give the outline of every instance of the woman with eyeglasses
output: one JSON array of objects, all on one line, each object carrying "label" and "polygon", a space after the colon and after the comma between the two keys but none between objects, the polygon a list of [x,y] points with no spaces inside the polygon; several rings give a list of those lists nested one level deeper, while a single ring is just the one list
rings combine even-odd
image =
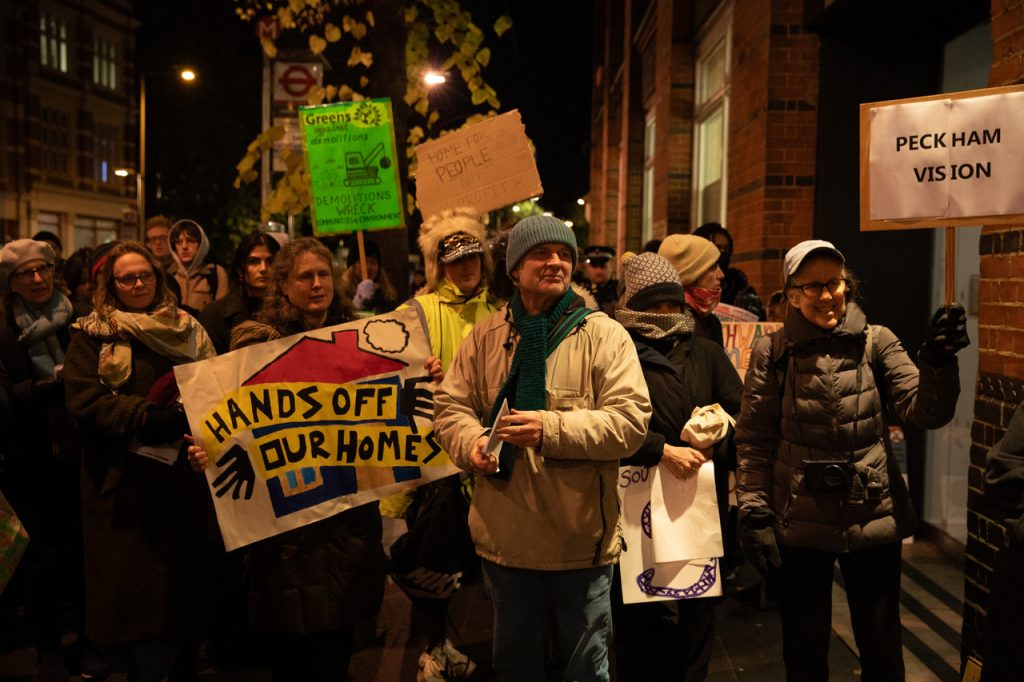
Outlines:
[{"label": "woman with eyeglasses", "polygon": [[787,311],[783,328],[755,342],[746,376],[736,436],[739,463],[737,471],[743,545],[748,558],[764,575],[777,571],[780,585],[783,652],[788,681],[827,681],[833,571],[837,561],[842,572],[865,681],[897,682],[904,679],[899,608],[902,540],[913,532],[917,521],[889,439],[889,414],[920,428],[940,428],[952,418],[960,388],[956,352],[968,345],[965,312],[959,305],[941,308],[933,317],[916,365],[890,329],[869,323],[856,301],[857,283],[841,252],[827,241],[811,240],[795,245],[785,256]]},{"label": "woman with eyeglasses", "polygon": [[[80,511],[78,500],[78,457],[74,427],[65,404],[64,375],[65,354],[70,340],[69,325],[87,310],[72,303],[55,279],[56,254],[46,242],[20,238],[0,248],[0,313],[0,362],[10,374],[11,426],[3,431],[4,466],[0,486],[27,529],[32,540],[18,574],[23,578],[14,580],[8,593],[17,600],[21,590],[27,589],[33,644],[37,651],[36,675],[43,680],[59,679],[67,674],[60,651],[61,625],[59,604],[67,598],[74,602],[78,617],[82,613]],[[103,671],[107,665],[93,655],[87,642],[83,648],[86,669]]]},{"label": "woman with eyeglasses", "polygon": [[[383,600],[385,560],[382,544],[382,522],[377,502],[357,506],[316,522],[261,541],[248,546],[249,610],[252,627],[266,633],[274,645],[269,653],[273,681],[344,680],[351,655],[354,626],[375,617]],[[270,281],[261,309],[252,320],[241,323],[232,331],[231,350],[350,321],[355,316],[349,302],[338,296],[337,275],[330,251],[314,238],[301,238],[282,247],[272,262]],[[202,442],[189,447],[189,460],[196,472],[204,471],[210,463]]]},{"label": "woman with eyeglasses", "polygon": [[178,397],[173,366],[215,356],[214,348],[199,323],[177,306],[155,257],[139,242],[121,242],[110,249],[99,270],[93,313],[75,322],[65,370],[68,406],[80,425],[83,448],[81,491],[85,546],[86,632],[101,644],[126,646],[135,664],[128,679],[149,682],[194,672],[195,634],[200,631],[207,609],[209,510],[204,481],[192,472],[184,456],[183,436],[189,428]]}]

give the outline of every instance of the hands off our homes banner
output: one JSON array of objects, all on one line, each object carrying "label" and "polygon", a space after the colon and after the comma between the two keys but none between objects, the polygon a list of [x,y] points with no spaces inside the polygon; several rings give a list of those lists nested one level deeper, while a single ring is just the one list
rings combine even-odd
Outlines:
[{"label": "hands off our homes banner", "polygon": [[403,310],[252,346],[209,360],[174,368],[192,433],[204,445],[212,463],[206,472],[227,551],[318,521],[347,509],[438,479],[457,471],[433,435],[433,382],[422,367],[429,353],[428,339],[414,310]]}]

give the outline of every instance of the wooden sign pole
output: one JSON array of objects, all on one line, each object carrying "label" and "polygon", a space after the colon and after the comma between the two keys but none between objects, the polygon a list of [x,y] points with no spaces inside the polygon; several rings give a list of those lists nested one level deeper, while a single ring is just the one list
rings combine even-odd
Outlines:
[{"label": "wooden sign pole", "polygon": [[947,308],[950,308],[956,297],[956,228],[949,226],[945,228],[945,258],[946,262],[945,275],[945,303]]},{"label": "wooden sign pole", "polygon": [[369,279],[368,276],[368,271],[367,266],[363,232],[363,230],[356,231],[359,254],[359,258],[363,280]]}]

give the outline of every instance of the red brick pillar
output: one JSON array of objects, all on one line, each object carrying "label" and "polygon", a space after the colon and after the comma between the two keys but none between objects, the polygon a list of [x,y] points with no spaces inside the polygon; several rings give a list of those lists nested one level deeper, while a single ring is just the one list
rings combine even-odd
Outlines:
[{"label": "red brick pillar", "polygon": [[[968,475],[968,535],[965,566],[965,602],[962,635],[962,655],[979,657],[985,624],[990,579],[996,556],[1004,542],[1005,532],[986,503],[981,490],[986,452],[1003,434],[1008,421],[1018,403],[1024,398],[1024,239],[1024,229],[1020,226],[988,226],[983,228],[980,246],[979,333],[979,371],[972,436],[971,459]],[[993,0],[991,5],[993,56],[989,79],[989,86],[1010,85],[1024,81],[1024,0]]]}]

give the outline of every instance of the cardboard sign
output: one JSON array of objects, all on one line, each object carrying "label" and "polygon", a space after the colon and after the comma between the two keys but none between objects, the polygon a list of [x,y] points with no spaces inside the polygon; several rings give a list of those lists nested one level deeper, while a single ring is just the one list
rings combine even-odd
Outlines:
[{"label": "cardboard sign", "polygon": [[722,322],[724,348],[727,355],[736,369],[742,381],[749,366],[752,347],[758,339],[775,331],[784,325],[779,322]]},{"label": "cardboard sign", "polygon": [[1019,179],[1024,176],[1024,86],[1012,86],[861,105],[861,230],[876,230],[1019,222],[1024,215],[1024,187]]},{"label": "cardboard sign", "polygon": [[457,472],[433,436],[433,382],[422,367],[431,350],[416,311],[409,309],[247,347],[210,360],[174,367],[192,434],[203,444],[212,463],[206,472],[226,549],[231,550]]},{"label": "cardboard sign", "polygon": [[518,110],[514,110],[422,144],[416,147],[418,169],[416,179],[417,202],[424,220],[442,210],[465,206],[474,208],[481,213],[541,194],[543,190],[534,159]]},{"label": "cardboard sign", "polygon": [[299,120],[310,183],[310,206],[315,232],[320,235],[404,227],[400,182],[395,157],[394,123],[390,99],[374,99],[355,102],[343,102],[312,107],[300,107]]}]

